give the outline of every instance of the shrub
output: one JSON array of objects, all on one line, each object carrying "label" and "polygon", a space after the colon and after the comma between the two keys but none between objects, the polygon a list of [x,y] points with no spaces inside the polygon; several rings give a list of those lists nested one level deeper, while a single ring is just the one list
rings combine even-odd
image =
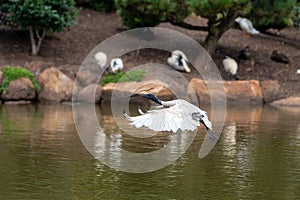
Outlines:
[{"label": "shrub", "polygon": [[[235,24],[235,18],[238,16],[245,16],[253,21],[254,26],[259,30],[263,31],[269,28],[275,28],[279,29],[285,27],[289,24],[294,13],[293,11],[297,0],[274,0],[270,1],[258,0],[178,0],[115,0],[118,15],[121,17],[123,24],[131,28],[151,26],[155,26],[162,22],[169,22],[174,25],[193,30],[204,31],[208,32],[207,36],[203,45],[210,54],[214,52],[218,41],[225,32]],[[207,26],[200,26],[187,23],[184,19],[192,13],[193,13],[207,19]]]},{"label": "shrub", "polygon": [[89,0],[90,7],[95,10],[98,11],[103,11],[107,12],[115,10],[115,5],[114,0]]},{"label": "shrub", "polygon": [[[156,26],[161,22],[169,22],[174,25],[193,30],[204,31],[209,32],[204,43],[204,46],[209,53],[213,53],[215,49],[217,42],[222,35],[234,24],[234,20],[238,15],[247,13],[251,9],[251,4],[250,0],[224,0],[220,1],[202,0],[115,0],[117,10],[117,14],[121,17],[123,24],[131,28],[152,26]],[[200,26],[187,23],[183,20],[192,13],[194,13],[208,19],[207,26]]]},{"label": "shrub", "polygon": [[68,27],[74,24],[79,11],[75,8],[75,4],[74,0],[24,0],[20,1],[16,0],[0,0],[0,24],[8,26],[12,28],[22,29],[29,30],[32,49],[32,55],[37,55],[39,51],[42,42],[47,32],[56,31],[63,31],[65,27]]},{"label": "shrub", "polygon": [[296,0],[281,0],[263,1],[253,0],[252,3],[252,8],[247,17],[251,20],[256,28],[261,31],[265,31],[270,28],[272,28],[281,29],[289,25],[294,14],[296,4]]},{"label": "shrub", "polygon": [[117,72],[116,74],[112,73],[109,73],[105,75],[102,79],[101,84],[101,86],[103,86],[109,83],[124,82],[131,82],[136,81],[134,82],[139,82],[141,81],[143,76],[147,71],[143,70],[137,70],[135,71],[130,71],[126,73],[122,72]]},{"label": "shrub", "polygon": [[161,22],[167,21],[167,19],[173,19],[178,21],[182,21],[189,13],[190,11],[185,0],[116,0],[117,14],[121,17],[123,24],[130,28],[143,27],[154,26]]},{"label": "shrub", "polygon": [[34,78],[33,74],[29,71],[26,69],[19,67],[17,67],[5,66],[2,71],[3,73],[3,79],[0,86],[0,92],[2,92],[6,90],[9,85],[11,81],[24,77],[29,78],[34,86],[36,90],[36,91],[40,91],[40,87],[38,83]]},{"label": "shrub", "polygon": [[295,8],[295,13],[293,17],[292,18],[293,22],[295,27],[300,27],[300,4],[299,2]]}]

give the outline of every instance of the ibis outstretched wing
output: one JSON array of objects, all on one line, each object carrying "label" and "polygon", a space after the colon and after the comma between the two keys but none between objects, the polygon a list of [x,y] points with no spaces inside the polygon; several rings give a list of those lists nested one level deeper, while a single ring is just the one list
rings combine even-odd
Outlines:
[{"label": "ibis outstretched wing", "polygon": [[177,100],[167,101],[163,101],[159,100],[160,104],[159,108],[165,107],[161,109],[154,109],[147,112],[143,112],[139,107],[138,110],[141,115],[131,117],[124,110],[123,113],[124,117],[128,119],[132,123],[129,123],[137,128],[139,128],[143,126],[148,128],[154,131],[171,131],[175,133],[179,130],[183,131],[188,130],[192,131],[196,129],[200,125],[200,121],[202,121],[206,127],[207,131],[209,137],[212,141],[217,142],[217,137],[213,135],[210,131],[212,130],[212,124],[209,120],[206,112],[205,111],[184,100],[178,99]]},{"label": "ibis outstretched wing", "polygon": [[131,121],[131,125],[135,126],[137,128],[144,126],[154,131],[168,131],[177,132],[179,129],[184,131],[185,130],[191,130],[191,131],[195,130],[197,126],[201,126],[199,120],[193,118],[191,112],[187,111],[185,106],[179,103],[175,105],[168,108],[164,108],[159,110],[151,110],[143,114],[136,116],[131,117],[124,113],[124,115],[127,119]]}]

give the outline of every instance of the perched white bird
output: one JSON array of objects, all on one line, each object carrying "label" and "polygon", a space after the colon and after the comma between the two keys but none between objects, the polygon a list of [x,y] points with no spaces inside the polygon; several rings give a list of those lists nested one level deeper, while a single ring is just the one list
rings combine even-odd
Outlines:
[{"label": "perched white bird", "polygon": [[169,65],[177,70],[187,72],[187,73],[191,72],[191,70],[188,66],[187,61],[188,63],[188,60],[186,56],[182,51],[178,50],[173,50],[171,54],[171,57],[168,58],[167,61]]},{"label": "perched white bird", "polygon": [[300,74],[300,69],[297,69],[297,74]]},{"label": "perched white bird", "polygon": [[223,64],[223,66],[227,74],[227,78],[229,81],[229,77],[232,76],[235,80],[239,80],[239,78],[237,76],[238,65],[236,61],[228,56],[225,56],[225,60],[224,58],[222,62]]},{"label": "perched white bird", "polygon": [[124,68],[124,66],[123,62],[121,58],[115,58],[111,60],[111,62],[110,66],[113,73],[117,73],[115,72],[120,71]]},{"label": "perched white bird", "polygon": [[107,55],[103,52],[97,52],[94,56],[97,61],[97,64],[100,65],[101,68],[106,69]]},{"label": "perched white bird", "polygon": [[241,29],[248,33],[252,35],[257,34],[261,33],[260,32],[254,28],[252,22],[246,18],[237,17],[235,20],[235,22],[239,23]]},{"label": "perched white bird", "polygon": [[154,131],[171,131],[175,133],[179,130],[188,130],[192,131],[196,129],[200,124],[201,121],[206,128],[210,138],[213,140],[217,139],[214,135],[209,132],[212,130],[212,123],[208,120],[207,112],[184,100],[180,99],[169,101],[163,101],[159,99],[153,94],[136,94],[129,96],[131,97],[140,96],[153,101],[160,105],[155,107],[156,108],[145,113],[139,109],[140,115],[131,117],[123,110],[123,115],[132,123],[129,123],[137,128],[144,126]]}]

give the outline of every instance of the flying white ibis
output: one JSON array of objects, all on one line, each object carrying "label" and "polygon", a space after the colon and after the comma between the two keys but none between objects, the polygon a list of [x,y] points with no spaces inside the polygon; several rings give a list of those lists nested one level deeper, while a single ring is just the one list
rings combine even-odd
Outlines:
[{"label": "flying white ibis", "polygon": [[120,71],[124,68],[124,66],[123,62],[121,58],[115,58],[111,60],[111,62],[110,66],[113,73],[117,73],[115,72]]},{"label": "flying white ibis", "polygon": [[186,56],[182,51],[178,50],[173,50],[171,54],[171,57],[168,58],[167,61],[169,65],[177,70],[187,72],[187,73],[191,72],[191,70],[188,66],[187,61],[188,63],[188,60]]},{"label": "flying white ibis", "polygon": [[241,29],[249,34],[253,35],[255,34],[259,34],[260,32],[254,28],[252,22],[248,19],[247,18],[237,17],[235,20],[235,22],[239,23]]},{"label": "flying white ibis", "polygon": [[236,61],[228,56],[225,56],[225,60],[224,58],[222,62],[223,64],[223,66],[227,74],[227,78],[229,81],[229,77],[232,76],[235,80],[239,80],[239,78],[237,76],[238,65]]},{"label": "flying white ibis", "polygon": [[209,120],[206,111],[202,110],[196,106],[184,100],[180,99],[173,100],[169,101],[163,101],[159,99],[153,94],[134,94],[129,97],[140,96],[153,101],[160,105],[156,107],[152,110],[150,110],[145,113],[139,109],[141,115],[130,117],[124,110],[123,113],[124,117],[128,119],[132,123],[129,123],[137,128],[144,126],[154,131],[171,131],[175,133],[179,130],[188,130],[192,131],[196,129],[200,124],[201,121],[205,126],[211,140],[215,141],[217,140],[216,136],[211,133],[212,128],[212,124]]}]

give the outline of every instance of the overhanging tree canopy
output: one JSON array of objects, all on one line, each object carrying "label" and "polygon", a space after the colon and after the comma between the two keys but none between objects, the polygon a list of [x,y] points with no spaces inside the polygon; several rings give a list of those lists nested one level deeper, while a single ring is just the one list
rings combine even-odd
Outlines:
[{"label": "overhanging tree canopy", "polygon": [[[170,22],[171,24],[194,30],[204,31],[209,32],[205,40],[204,46],[211,55],[214,51],[217,43],[221,36],[234,24],[234,20],[237,16],[242,15],[251,14],[253,10],[260,6],[259,1],[249,0],[219,0],[215,1],[209,0],[115,0],[118,15],[122,18],[123,24],[131,28],[151,26],[155,26],[161,22]],[[183,20],[192,13],[196,13],[195,14],[208,19],[207,26],[195,26],[187,23]],[[283,7],[282,4],[290,5],[291,4],[295,5],[296,0],[274,0],[269,2],[281,2],[281,10],[289,9],[291,7]],[[281,19],[287,12],[282,11]],[[268,12],[271,13],[272,11],[268,10],[264,12]],[[279,19],[272,24],[279,22]]]}]

